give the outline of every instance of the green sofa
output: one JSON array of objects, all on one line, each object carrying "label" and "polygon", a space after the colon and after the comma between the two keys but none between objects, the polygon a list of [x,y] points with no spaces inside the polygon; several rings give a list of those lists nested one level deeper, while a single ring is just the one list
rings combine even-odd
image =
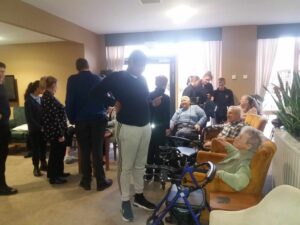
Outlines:
[{"label": "green sofa", "polygon": [[12,129],[21,125],[26,124],[26,120],[24,107],[14,107],[12,111],[13,117],[13,118],[11,121],[10,119],[11,137],[11,143],[27,143],[28,131],[29,130],[14,130]]}]

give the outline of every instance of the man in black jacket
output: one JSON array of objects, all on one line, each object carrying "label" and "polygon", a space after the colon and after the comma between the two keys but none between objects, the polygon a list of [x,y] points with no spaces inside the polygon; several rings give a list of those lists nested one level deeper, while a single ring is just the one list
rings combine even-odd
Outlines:
[{"label": "man in black jacket", "polygon": [[0,62],[0,195],[9,195],[16,194],[17,190],[8,186],[6,183],[5,176],[5,165],[9,149],[8,148],[9,141],[10,137],[9,120],[10,114],[10,108],[6,93],[3,85],[6,66],[4,63]]},{"label": "man in black jacket", "polygon": [[[79,73],[70,76],[67,85],[66,110],[68,118],[71,124],[75,124],[76,130],[76,134],[82,155],[81,161],[82,165],[82,172],[83,176],[79,186],[86,190],[91,190],[91,182],[92,169],[93,167],[97,183],[97,190],[102,191],[112,185],[112,179],[106,179],[103,167],[103,146],[104,134],[107,123],[106,112],[104,101],[97,102],[93,101],[89,98],[90,92],[95,86],[101,82],[100,76],[91,73],[89,69],[89,65],[86,59],[80,58],[76,62],[76,68]],[[92,154],[92,167],[90,157]]]},{"label": "man in black jacket", "polygon": [[[152,100],[156,98],[161,96],[161,104],[156,107],[150,106],[150,120],[152,131],[148,153],[147,164],[151,164],[160,165],[161,161],[159,157],[159,146],[163,146],[165,143],[165,136],[168,131],[170,122],[170,97],[164,93],[167,85],[168,79],[164,76],[156,76],[156,89],[150,93],[150,99]],[[152,179],[153,175],[153,170],[147,168],[145,179],[148,181]],[[154,171],[157,172],[159,171]]]},{"label": "man in black jacket", "polygon": [[216,123],[219,124],[223,123],[227,121],[227,111],[228,107],[234,105],[234,103],[233,92],[225,87],[225,78],[219,78],[218,81],[218,87],[214,92],[213,97],[214,95],[214,101],[217,107],[215,114],[216,118]]}]

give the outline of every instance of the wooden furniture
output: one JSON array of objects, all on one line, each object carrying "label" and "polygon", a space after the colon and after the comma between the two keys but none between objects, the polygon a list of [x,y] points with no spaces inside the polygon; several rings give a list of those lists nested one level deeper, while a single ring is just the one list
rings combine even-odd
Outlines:
[{"label": "wooden furniture", "polygon": [[253,206],[258,204],[262,198],[260,195],[254,194],[247,194],[236,192],[237,193],[221,192],[214,192],[210,193],[210,206],[212,210],[225,210],[232,211],[245,209]]},{"label": "wooden furniture", "polygon": [[[110,142],[111,144],[110,138],[112,137],[112,133],[110,131],[106,131],[104,137],[104,144],[105,160],[105,166],[106,170],[109,170],[109,158]],[[114,160],[116,160],[116,147],[117,149],[116,143],[113,143],[114,145],[113,144],[114,148],[113,146],[114,154]]]}]

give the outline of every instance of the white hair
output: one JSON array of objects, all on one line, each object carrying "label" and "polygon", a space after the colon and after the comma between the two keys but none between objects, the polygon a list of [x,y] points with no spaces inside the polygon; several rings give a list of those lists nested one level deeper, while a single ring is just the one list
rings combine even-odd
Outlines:
[{"label": "white hair", "polygon": [[256,151],[265,140],[266,139],[261,131],[258,130],[254,128],[249,126],[244,126],[246,127],[243,127],[240,133],[242,134],[246,134],[248,137],[247,144],[251,145],[251,151],[256,152]]}]

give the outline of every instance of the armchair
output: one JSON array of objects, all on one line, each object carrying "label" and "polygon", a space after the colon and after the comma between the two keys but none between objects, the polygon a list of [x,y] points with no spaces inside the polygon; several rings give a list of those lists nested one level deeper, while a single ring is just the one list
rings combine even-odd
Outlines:
[{"label": "armchair", "polygon": [[231,211],[215,210],[210,213],[210,225],[248,225],[257,224],[255,225],[275,224],[280,225],[278,224],[299,225],[300,199],[300,190],[294,187],[286,185],[281,185],[272,190],[259,204],[250,208],[244,210],[236,211]]}]

